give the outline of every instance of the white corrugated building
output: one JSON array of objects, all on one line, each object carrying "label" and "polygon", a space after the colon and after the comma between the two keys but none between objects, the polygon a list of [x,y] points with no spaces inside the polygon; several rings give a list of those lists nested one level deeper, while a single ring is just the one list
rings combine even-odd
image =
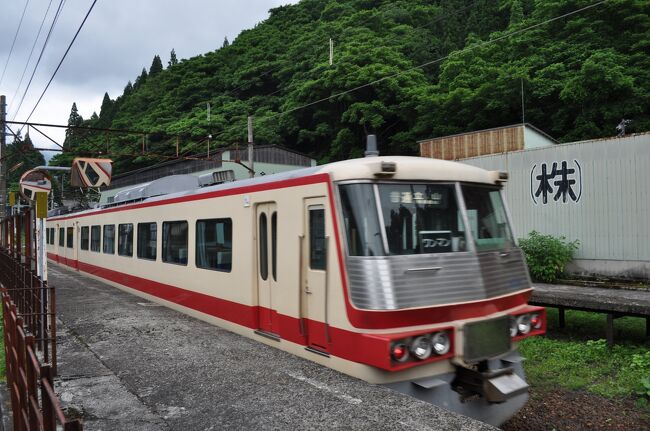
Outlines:
[{"label": "white corrugated building", "polygon": [[570,267],[570,272],[650,279],[650,132],[624,136],[562,144],[462,159],[462,162],[492,170],[509,171],[510,179],[506,186],[506,194],[511,211],[517,236],[524,237],[532,230],[556,236],[565,236],[567,240],[580,240],[580,246]]}]

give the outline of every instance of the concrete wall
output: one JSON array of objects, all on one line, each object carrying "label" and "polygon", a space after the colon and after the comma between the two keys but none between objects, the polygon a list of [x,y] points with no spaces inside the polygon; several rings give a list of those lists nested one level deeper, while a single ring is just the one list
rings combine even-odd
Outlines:
[{"label": "concrete wall", "polygon": [[492,170],[507,170],[510,174],[510,180],[505,188],[514,221],[516,235],[523,237],[533,230],[580,241],[580,247],[576,254],[576,260],[570,269],[575,272],[650,278],[650,133],[622,137],[582,142],[467,159],[462,162]]}]

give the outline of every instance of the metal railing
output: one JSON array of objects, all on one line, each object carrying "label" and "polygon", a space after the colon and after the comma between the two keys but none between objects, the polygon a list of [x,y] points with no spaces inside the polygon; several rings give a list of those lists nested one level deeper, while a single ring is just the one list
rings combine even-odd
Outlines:
[{"label": "metal railing", "polygon": [[2,303],[7,386],[10,394],[14,431],[53,431],[61,428],[65,431],[82,431],[81,420],[67,420],[54,390],[53,379],[57,372],[55,301],[55,291],[46,282],[46,276],[39,278],[39,271],[46,275],[46,263],[37,261],[37,247],[36,220],[31,208],[0,221],[0,294]]},{"label": "metal railing", "polygon": [[35,345],[36,341],[34,336],[26,333],[22,319],[7,290],[3,288],[0,291],[2,296],[7,385],[10,393],[13,417],[13,431],[41,430],[46,431],[53,431],[57,429],[57,422],[62,425],[64,431],[81,431],[83,427],[81,421],[77,419],[71,420],[66,419],[57,396],[54,391],[53,378],[53,368],[49,365],[42,365],[36,353]]},{"label": "metal railing", "polygon": [[33,211],[28,210],[22,213],[5,219],[1,224],[2,238],[0,238],[0,287],[5,288],[15,305],[23,321],[25,329],[35,337],[36,348],[42,353],[44,361],[51,364],[55,376],[57,371],[56,346],[55,293],[38,275],[35,248],[35,221],[33,217]]}]

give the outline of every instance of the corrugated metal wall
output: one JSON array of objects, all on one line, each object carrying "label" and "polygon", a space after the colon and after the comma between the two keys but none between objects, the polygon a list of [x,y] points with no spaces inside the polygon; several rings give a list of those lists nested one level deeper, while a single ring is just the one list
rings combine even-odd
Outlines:
[{"label": "corrugated metal wall", "polygon": [[462,162],[492,170],[508,170],[510,177],[506,190],[517,236],[523,237],[533,230],[548,234],[562,235],[571,240],[578,239],[581,245],[575,258],[610,261],[639,261],[647,270],[650,259],[650,133],[618,138],[597,140],[467,159]]}]

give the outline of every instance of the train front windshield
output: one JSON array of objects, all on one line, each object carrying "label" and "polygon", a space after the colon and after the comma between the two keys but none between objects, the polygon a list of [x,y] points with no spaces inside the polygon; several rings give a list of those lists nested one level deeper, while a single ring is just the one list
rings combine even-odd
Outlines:
[{"label": "train front windshield", "polygon": [[[498,187],[461,184],[462,197],[457,196],[455,184],[426,184],[384,183],[377,184],[359,183],[340,185],[340,196],[349,252],[350,256],[377,256],[459,252],[468,251],[468,240],[473,241],[478,251],[507,248],[513,245],[511,231],[508,225],[504,206]],[[464,201],[467,210],[466,218],[471,236],[467,235],[467,231],[461,210],[460,199]]]}]

